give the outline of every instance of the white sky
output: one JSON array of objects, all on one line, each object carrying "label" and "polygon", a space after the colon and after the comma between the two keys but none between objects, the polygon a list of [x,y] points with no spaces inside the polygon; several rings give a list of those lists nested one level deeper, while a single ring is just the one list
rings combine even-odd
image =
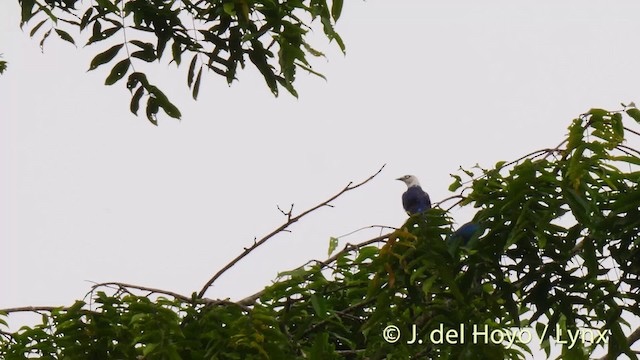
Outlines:
[{"label": "white sky", "polygon": [[[129,93],[121,82],[109,88],[102,85],[111,66],[87,73],[90,59],[107,45],[76,49],[52,35],[41,54],[37,39],[28,39],[32,23],[21,32],[17,0],[0,3],[0,50],[10,67],[0,80],[0,308],[30,305],[68,305],[85,295],[93,282],[118,281],[171,290],[185,294],[197,291],[218,270],[258,238],[280,225],[286,219],[275,209],[295,202],[295,211],[303,210],[331,196],[350,181],[361,181],[386,163],[384,172],[368,185],[337,200],[333,209],[324,208],[290,228],[294,231],[276,237],[224,275],[206,296],[238,299],[258,291],[280,272],[314,259],[325,259],[329,236],[337,236],[371,224],[398,226],[406,219],[399,200],[406,186],[394,179],[407,173],[417,175],[435,202],[448,196],[449,174],[461,166],[469,167],[477,163],[487,166],[560,142],[572,118],[594,106],[618,110],[620,102],[640,101],[639,3],[635,1],[602,2],[426,1],[347,1],[337,28],[348,46],[346,58],[335,45],[319,44],[329,59],[315,59],[314,68],[328,76],[328,82],[299,71],[297,84],[299,100],[285,93],[274,99],[256,70],[244,70],[232,87],[214,73],[204,78],[198,102],[192,101],[185,82],[188,62],[180,69],[162,64],[147,73],[183,111],[182,122],[162,115],[159,128],[128,112]],[[374,231],[355,234],[340,243],[365,240],[378,234]],[[471,218],[472,212],[457,212],[460,224]]]}]

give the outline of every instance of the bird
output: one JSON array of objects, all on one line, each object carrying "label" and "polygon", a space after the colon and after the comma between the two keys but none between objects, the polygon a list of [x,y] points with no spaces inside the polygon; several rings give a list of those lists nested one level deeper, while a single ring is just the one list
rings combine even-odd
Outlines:
[{"label": "bird", "polygon": [[478,231],[480,228],[479,224],[472,222],[467,222],[455,231],[454,231],[447,241],[449,243],[454,243],[463,245],[467,245],[472,238]]},{"label": "bird", "polygon": [[407,186],[407,190],[402,195],[402,201],[403,207],[407,214],[410,215],[421,213],[431,208],[431,201],[429,195],[422,189],[418,180],[414,175],[405,175],[395,180],[403,181]]}]

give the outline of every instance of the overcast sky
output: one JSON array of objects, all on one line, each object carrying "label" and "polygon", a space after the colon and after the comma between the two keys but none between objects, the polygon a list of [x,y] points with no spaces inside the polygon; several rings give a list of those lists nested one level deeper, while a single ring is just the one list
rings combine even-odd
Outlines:
[{"label": "overcast sky", "polygon": [[[258,72],[247,68],[230,88],[217,74],[204,77],[198,102],[191,100],[186,84],[186,69],[160,64],[148,73],[183,111],[181,122],[161,115],[158,128],[128,111],[129,93],[120,82],[110,87],[102,86],[109,67],[86,73],[91,58],[105,47],[76,48],[52,36],[41,53],[37,39],[28,38],[31,25],[19,30],[19,6],[15,0],[0,3],[0,51],[10,67],[0,78],[0,308],[31,305],[69,305],[86,294],[93,282],[118,281],[171,290],[187,295],[198,290],[214,273],[259,238],[286,220],[275,207],[293,204],[298,212],[328,198],[351,181],[360,181],[387,163],[381,175],[368,185],[337,200],[334,208],[323,208],[275,238],[224,275],[206,295],[210,297],[238,299],[258,291],[276,277],[277,272],[293,268],[311,259],[326,259],[329,238],[372,224],[399,226],[406,218],[399,199],[406,185],[393,179],[406,174],[416,174],[435,202],[449,196],[450,172],[479,163],[486,166],[560,143],[572,118],[594,106],[619,110],[621,102],[639,101],[640,81],[640,3],[633,1],[604,2],[562,1],[515,2],[511,1],[347,1],[337,28],[347,45],[346,55],[317,36],[328,59],[314,59],[314,69],[327,75],[328,81],[298,72],[299,100],[285,93],[274,99]],[[378,234],[373,230],[346,237],[341,243],[365,240]],[[453,213],[461,224],[473,216],[469,210]]]}]

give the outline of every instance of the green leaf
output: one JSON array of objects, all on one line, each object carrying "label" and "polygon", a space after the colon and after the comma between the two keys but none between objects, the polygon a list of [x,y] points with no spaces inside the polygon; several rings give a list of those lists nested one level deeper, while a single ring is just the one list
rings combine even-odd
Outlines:
[{"label": "green leaf", "polygon": [[379,249],[375,246],[367,246],[360,248],[358,251],[358,255],[354,262],[359,263],[360,263],[366,259],[371,259],[377,256],[379,252]]},{"label": "green leaf", "polygon": [[127,87],[129,90],[133,90],[140,82],[146,88],[149,84],[145,74],[139,72],[135,72],[128,76]]},{"label": "green leaf", "polygon": [[341,14],[343,6],[343,0],[333,0],[332,2],[331,13],[334,20],[334,22],[338,20]]},{"label": "green leaf", "polygon": [[137,51],[136,51],[131,53],[131,57],[136,58],[143,60],[147,62],[152,62],[156,60],[156,56],[153,52]]},{"label": "green leaf", "polygon": [[[173,118],[180,119],[181,114],[177,107],[170,102],[164,93],[154,86],[149,86],[147,90],[151,94],[154,99],[154,106],[156,105],[160,107],[164,110],[166,114]],[[157,108],[156,111],[154,114],[157,113]]]},{"label": "green leaf", "polygon": [[193,87],[192,95],[194,100],[196,100],[198,96],[201,80],[202,71],[202,67],[201,67],[196,78],[196,80]]},{"label": "green leaf", "polygon": [[49,36],[51,32],[51,29],[44,34],[39,44],[42,52],[43,50],[44,44],[46,40]]},{"label": "green leaf", "polygon": [[467,170],[462,168],[461,166],[459,169],[459,170],[463,171],[468,177],[472,178],[476,175],[470,170]]},{"label": "green leaf", "polygon": [[21,4],[21,21],[20,26],[22,27],[23,24],[29,21],[32,17],[34,15],[32,11],[34,6],[36,2],[35,0],[22,0],[20,6]]},{"label": "green leaf", "polygon": [[583,196],[572,188],[567,189],[563,189],[563,193],[565,197],[565,200],[571,209],[573,214],[577,220],[583,224],[589,224],[591,219],[589,218],[590,208],[589,204]]},{"label": "green leaf", "polygon": [[292,270],[280,272],[278,273],[278,277],[289,276],[292,278],[301,278],[307,275],[308,271],[303,267],[299,267],[297,268]]},{"label": "green leaf", "polygon": [[153,353],[156,348],[161,344],[159,343],[150,343],[143,347],[143,356],[146,357]]},{"label": "green leaf", "polygon": [[305,49],[311,54],[316,57],[325,57],[325,54],[311,47],[307,42],[304,42],[302,43]]},{"label": "green leaf", "polygon": [[112,69],[110,74],[108,76],[105,81],[105,85],[111,85],[119,80],[125,75],[129,68],[130,64],[130,59],[124,59],[116,64]]},{"label": "green leaf", "polygon": [[637,122],[640,123],[640,110],[634,107],[626,110],[626,113]]},{"label": "green leaf", "polygon": [[176,63],[177,66],[179,66],[181,62],[181,57],[182,53],[181,44],[178,42],[174,40],[173,44],[172,45],[172,53],[173,59]]},{"label": "green leaf", "polygon": [[159,108],[159,106],[157,100],[154,96],[150,96],[148,99],[146,109],[146,114],[147,118],[152,124],[157,126],[157,120],[156,116],[158,112]]},{"label": "green leaf", "polygon": [[616,113],[612,115],[611,124],[612,122],[612,129],[616,137],[615,141],[619,143],[619,142],[623,141],[624,137],[624,128],[622,116],[620,113]]},{"label": "green leaf", "polygon": [[430,294],[431,287],[432,287],[435,281],[436,279],[437,281],[437,275],[433,275],[435,276],[432,276],[426,280],[424,282],[422,286],[422,290],[425,296],[428,297]]},{"label": "green leaf", "polygon": [[112,13],[119,13],[119,10],[117,6],[109,0],[95,0],[99,7]]},{"label": "green leaf", "polygon": [[338,245],[338,238],[332,237],[330,237],[328,253],[329,256],[334,252]]},{"label": "green leaf", "polygon": [[102,31],[101,21],[96,20],[93,25],[92,30],[92,38],[95,37],[99,37]]},{"label": "green leaf", "polygon": [[607,110],[596,108],[591,108],[588,113],[593,116],[600,118],[609,115],[609,113]]},{"label": "green leaf", "polygon": [[60,37],[62,39],[66,41],[71,43],[71,44],[75,45],[75,42],[73,38],[66,32],[62,30],[56,28],[55,30],[56,32]]},{"label": "green leaf", "polygon": [[454,178],[454,181],[448,188],[449,191],[453,192],[455,191],[462,186],[461,179],[461,177],[457,175],[451,174],[449,175]]},{"label": "green leaf", "polygon": [[89,71],[93,70],[100,66],[109,62],[116,56],[124,44],[120,44],[114,46],[103,52],[95,56],[92,60],[90,66]]},{"label": "green leaf", "polygon": [[156,32],[157,40],[157,47],[156,45],[157,53],[157,58],[159,59],[161,58],[167,43],[171,37],[171,34],[169,29],[162,29],[158,30],[157,28]]},{"label": "green leaf", "polygon": [[313,70],[309,67],[305,65],[300,63],[296,63],[296,66],[298,66],[312,74],[313,74],[325,80],[327,80],[325,76],[324,75]]},{"label": "green leaf", "polygon": [[223,9],[226,14],[233,17],[236,15],[234,3],[230,2],[228,2],[223,4]]},{"label": "green leaf", "polygon": [[82,17],[80,24],[80,30],[84,30],[88,24],[92,14],[93,14],[93,7],[90,7],[84,14]]},{"label": "green leaf", "polygon": [[[107,29],[97,34],[93,33],[95,34],[88,40],[87,45],[97,42],[102,41],[110,37],[116,33],[122,28],[120,27],[114,27]],[[96,24],[100,24],[96,20]],[[94,27],[95,30],[95,25]]]},{"label": "green leaf", "polygon": [[35,34],[39,29],[42,25],[48,21],[48,19],[45,19],[40,22],[32,29],[30,33],[30,37],[33,37]]},{"label": "green leaf", "polygon": [[278,93],[277,79],[273,71],[273,67],[268,63],[267,58],[268,54],[264,48],[261,42],[256,40],[251,40],[252,47],[249,51],[249,57],[253,64],[256,66],[263,76],[267,85],[271,90],[276,97]]},{"label": "green leaf", "polygon": [[312,294],[310,297],[311,303],[316,314],[321,318],[327,318],[328,314],[327,313],[327,307],[325,299],[321,296],[319,296],[316,294]]},{"label": "green leaf", "polygon": [[133,114],[137,115],[137,113],[139,109],[139,104],[142,97],[144,93],[144,87],[140,86],[132,97],[130,105],[130,110]]},{"label": "green leaf", "polygon": [[41,10],[47,14],[48,16],[53,22],[57,24],[58,19],[52,12],[49,8],[42,6],[41,5],[40,10]]},{"label": "green leaf", "polygon": [[196,53],[193,57],[189,67],[188,72],[187,81],[188,87],[191,87],[193,82],[194,74],[195,76],[195,68],[197,60],[197,55]]},{"label": "green leaf", "polygon": [[333,350],[329,342],[329,334],[325,332],[321,332],[315,336],[315,341],[314,339],[313,345],[311,349],[310,360],[324,360],[330,358],[332,359],[329,354],[331,354]]}]

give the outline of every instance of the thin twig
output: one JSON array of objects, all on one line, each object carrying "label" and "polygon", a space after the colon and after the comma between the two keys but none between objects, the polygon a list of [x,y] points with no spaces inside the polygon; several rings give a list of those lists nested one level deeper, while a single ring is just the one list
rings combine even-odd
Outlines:
[{"label": "thin twig", "polygon": [[626,127],[624,127],[624,131],[625,130],[634,134],[638,136],[640,136],[640,132],[638,132]]},{"label": "thin twig", "polygon": [[383,229],[397,230],[399,229],[394,227],[383,225],[371,225],[369,226],[361,227],[361,228],[354,230],[350,232],[337,237],[336,238],[336,239],[340,239],[351,235],[366,229],[376,228]]},{"label": "thin twig", "polygon": [[283,215],[287,217],[288,220],[291,220],[292,215],[294,206],[294,204],[292,203],[289,210],[285,212],[285,211],[280,208],[278,204],[277,208]]},{"label": "thin twig", "polygon": [[150,292],[149,296],[154,293],[168,295],[176,299],[181,300],[185,302],[191,302],[193,298],[186,296],[171,291],[154,288],[137,285],[130,284],[117,282],[106,282],[104,283],[100,283],[93,285],[91,291],[95,291],[97,288],[102,287],[116,286],[120,292],[120,290],[125,291],[130,294],[129,289],[135,289]]},{"label": "thin twig", "polygon": [[[57,310],[60,311],[68,311],[71,307],[57,306],[59,307],[51,306],[26,306],[24,307],[19,307],[0,309],[0,313],[11,314],[9,313],[26,312],[33,312],[37,313],[44,312],[48,312],[50,313]],[[89,310],[83,310],[81,311],[93,312]]]},{"label": "thin twig", "polygon": [[[381,242],[388,238],[391,233],[388,233],[365,241],[357,244],[346,244],[344,248],[340,251],[334,255],[323,261],[316,260],[312,262],[320,264],[324,268],[328,267],[332,263],[345,253],[351,251],[359,249],[366,246],[377,242]],[[259,298],[265,293],[265,289],[263,289],[254,294],[246,297],[241,300],[237,301],[236,304],[244,306],[250,306],[254,304],[258,298]],[[308,265],[311,262],[307,262]]]},{"label": "thin twig", "polygon": [[434,207],[436,206],[440,207],[438,206],[449,199],[458,198],[460,199],[457,201],[447,209],[444,211],[448,212],[455,207],[461,204],[466,198],[460,195],[455,195],[441,201],[435,204]]},{"label": "thin twig", "polygon": [[[537,150],[522,156],[519,158],[509,162],[502,164],[499,168],[493,169],[489,169],[489,171],[498,171],[517,163],[525,159],[534,159],[543,155],[546,154],[545,159],[550,155],[564,150],[558,148],[567,141],[565,140],[559,144],[556,148],[550,149],[549,148]],[[461,185],[466,185],[487,176],[487,172],[483,172],[483,174],[469,180],[462,182],[461,181]]]},{"label": "thin twig", "polygon": [[366,246],[377,242],[381,242],[388,238],[392,233],[387,233],[355,245],[351,244],[346,244],[344,248],[339,252],[324,261],[316,261],[321,264],[325,267],[330,264],[337,260],[343,254],[347,252],[359,249]]},{"label": "thin twig", "polygon": [[624,149],[637,153],[639,155],[640,155],[640,151],[637,150],[633,148],[623,145],[622,146],[621,144],[616,146],[619,150]]},{"label": "thin twig", "polygon": [[[347,314],[349,312],[359,308],[367,305],[375,301],[377,299],[374,297],[365,300],[348,307],[340,312],[341,315]],[[304,331],[300,337],[302,338],[313,331],[329,322],[333,317],[328,317],[314,324]]]},{"label": "thin twig", "polygon": [[367,183],[375,177],[384,169],[385,165],[383,165],[377,172],[365,180],[355,185],[351,182],[338,193],[327,200],[305,211],[298,215],[291,217],[282,225],[258,241],[254,243],[251,247],[247,248],[238,256],[216,273],[204,286],[197,295],[197,298],[202,298],[208,289],[218,278],[251,252],[271,238],[279,233],[285,231],[290,226],[295,223],[308,214],[322,207],[329,206],[331,202],[346,192],[353,190]]}]

